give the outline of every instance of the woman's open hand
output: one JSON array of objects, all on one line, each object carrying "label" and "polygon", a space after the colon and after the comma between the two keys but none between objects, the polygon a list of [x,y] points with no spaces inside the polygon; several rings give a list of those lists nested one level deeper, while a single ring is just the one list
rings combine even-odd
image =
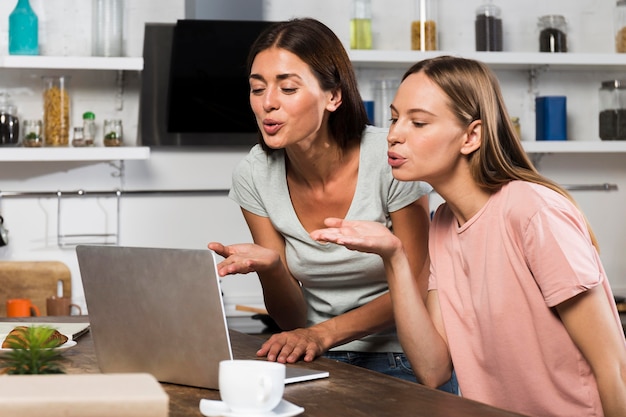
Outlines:
[{"label": "woman's open hand", "polygon": [[247,243],[230,245],[226,246],[218,242],[210,242],[207,247],[226,259],[217,264],[218,273],[221,276],[232,274],[243,274],[251,272],[262,272],[275,268],[281,264],[280,256],[274,251],[255,244]]},{"label": "woman's open hand", "polygon": [[402,247],[401,241],[382,224],[376,222],[366,221],[351,221],[334,218],[327,218],[324,222],[327,227],[326,229],[319,229],[310,233],[311,238],[320,242],[329,242],[345,246],[346,248],[363,252],[374,253],[384,257],[391,256],[394,252]]}]

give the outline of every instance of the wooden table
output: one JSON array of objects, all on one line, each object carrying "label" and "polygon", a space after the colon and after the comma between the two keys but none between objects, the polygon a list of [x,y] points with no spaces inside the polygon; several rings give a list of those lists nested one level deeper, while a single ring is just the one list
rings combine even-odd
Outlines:
[{"label": "wooden table", "polygon": [[[329,378],[286,385],[284,399],[305,408],[302,417],[387,417],[401,417],[405,416],[418,417],[491,417],[520,416],[517,414],[499,409],[433,389],[354,366],[337,362],[320,357],[312,363],[299,362],[298,366],[327,370],[330,374]],[[165,383],[161,383],[170,398],[170,417],[202,416],[199,410],[199,401],[203,398],[220,400],[219,391]],[[79,338],[77,346],[63,353],[63,361],[67,373],[100,373],[90,332]],[[263,340],[262,338],[231,331],[231,339],[234,357],[240,359],[252,359]],[[41,317],[30,319],[3,319],[3,321],[74,322],[87,321],[87,317]]]}]

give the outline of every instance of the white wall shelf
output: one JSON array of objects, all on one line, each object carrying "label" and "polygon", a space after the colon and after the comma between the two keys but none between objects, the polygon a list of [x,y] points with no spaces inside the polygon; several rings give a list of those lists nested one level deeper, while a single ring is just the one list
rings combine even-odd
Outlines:
[{"label": "white wall shelf", "polygon": [[57,161],[103,161],[126,160],[145,160],[150,158],[150,147],[121,147],[49,147],[35,148],[13,147],[0,147],[0,161],[6,162],[11,161],[34,162]]},{"label": "white wall shelf", "polygon": [[143,70],[143,57],[95,57],[49,56],[27,56],[7,55],[5,56],[0,56],[0,68],[12,68],[19,69],[23,68],[48,69],[65,69],[88,70],[122,70],[139,71]]},{"label": "white wall shelf", "polygon": [[479,60],[487,64],[494,70],[528,70],[547,67],[560,70],[623,70],[626,65],[626,55],[614,53],[550,53],[528,52],[476,52],[428,51],[424,52],[418,51],[390,50],[349,50],[349,56],[356,68],[374,68],[407,69],[413,64],[421,60],[442,55],[450,55]]},{"label": "white wall shelf", "polygon": [[601,141],[522,141],[522,144],[527,153],[597,153],[626,153],[626,141]]}]

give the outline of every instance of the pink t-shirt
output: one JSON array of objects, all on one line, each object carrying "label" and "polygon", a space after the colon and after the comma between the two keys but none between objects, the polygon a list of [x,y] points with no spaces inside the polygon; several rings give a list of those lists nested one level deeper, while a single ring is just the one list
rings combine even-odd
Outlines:
[{"label": "pink t-shirt", "polygon": [[[609,300],[614,298],[597,252],[591,243],[584,218],[570,201],[546,187],[522,181],[514,181],[502,187],[474,217],[460,227],[446,203],[438,209],[432,224],[430,237],[431,267],[430,289],[437,289],[452,358],[462,394],[468,398],[531,416],[603,416],[596,382],[589,365],[571,339],[553,307],[573,296],[601,284]],[[615,309],[616,330],[623,334],[619,315]]]}]

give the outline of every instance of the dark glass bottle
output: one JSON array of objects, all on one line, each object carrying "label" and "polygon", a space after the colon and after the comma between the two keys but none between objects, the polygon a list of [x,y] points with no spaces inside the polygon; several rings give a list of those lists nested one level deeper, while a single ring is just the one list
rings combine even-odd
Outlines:
[{"label": "dark glass bottle", "polygon": [[16,7],[9,16],[9,54],[14,55],[39,55],[38,36],[38,19],[30,5],[29,0],[18,0]]}]

